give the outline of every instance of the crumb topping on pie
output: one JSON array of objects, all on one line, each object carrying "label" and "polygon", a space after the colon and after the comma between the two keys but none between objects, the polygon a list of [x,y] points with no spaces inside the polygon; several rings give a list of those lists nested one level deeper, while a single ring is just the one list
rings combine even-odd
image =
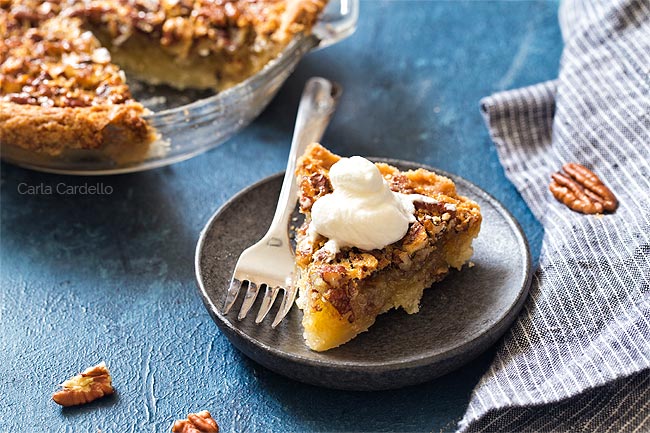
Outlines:
[{"label": "crumb topping on pie", "polygon": [[409,313],[417,313],[423,290],[446,276],[451,267],[459,269],[472,255],[471,241],[478,235],[481,219],[479,206],[474,202],[457,194],[454,183],[450,179],[422,169],[401,172],[397,168],[381,163],[376,164],[384,179],[395,193],[424,195],[428,200],[414,200],[415,219],[402,239],[381,249],[366,251],[352,246],[335,251],[328,247],[328,239],[310,232],[311,208],[318,199],[332,192],[328,169],[340,158],[317,144],[309,147],[299,163],[296,175],[300,190],[299,202],[301,212],[305,214],[305,222],[297,231],[296,263],[298,274],[297,282],[300,292],[298,303],[304,314],[303,323],[307,343],[313,350],[326,350],[344,343],[365,330],[375,321],[376,316],[392,308],[402,308]]}]

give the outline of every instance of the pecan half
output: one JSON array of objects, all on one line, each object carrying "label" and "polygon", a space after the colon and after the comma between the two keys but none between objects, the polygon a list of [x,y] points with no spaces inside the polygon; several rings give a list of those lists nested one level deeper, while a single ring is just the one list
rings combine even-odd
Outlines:
[{"label": "pecan half", "polygon": [[209,411],[205,410],[194,414],[188,414],[187,419],[185,420],[179,420],[175,421],[172,427],[172,433],[219,433],[219,428],[216,422],[212,417]]},{"label": "pecan half", "polygon": [[67,380],[60,385],[64,388],[53,394],[52,398],[57,403],[63,406],[70,406],[88,403],[103,396],[112,394],[114,390],[111,383],[111,377],[105,363],[102,362]]},{"label": "pecan half", "polygon": [[592,171],[581,165],[576,163],[568,163],[563,165],[563,170],[567,173],[557,172],[552,175],[552,181],[549,188],[555,198],[574,211],[586,214],[594,214],[606,212],[614,212],[618,206],[618,201],[611,191]]}]

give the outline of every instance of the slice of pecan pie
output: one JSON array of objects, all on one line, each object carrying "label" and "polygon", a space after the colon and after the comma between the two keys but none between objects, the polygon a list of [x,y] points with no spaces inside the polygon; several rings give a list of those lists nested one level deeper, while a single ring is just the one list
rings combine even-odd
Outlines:
[{"label": "slice of pecan pie", "polygon": [[207,88],[222,90],[244,80],[257,72],[281,51],[297,33],[309,31],[327,0],[5,0],[0,0],[0,144],[52,155],[71,149],[96,149],[121,162],[143,159],[156,135],[144,117],[147,110],[131,96],[124,72],[153,84],[168,84],[178,88]]},{"label": "slice of pecan pie", "polygon": [[416,313],[425,288],[445,277],[451,268],[459,269],[472,255],[472,241],[479,233],[481,216],[478,204],[456,193],[455,185],[450,179],[422,169],[401,172],[396,168],[383,163],[375,164],[385,182],[393,192],[404,194],[412,199],[414,215],[403,238],[380,249],[366,250],[351,246],[333,250],[328,238],[313,231],[311,210],[315,202],[333,192],[329,169],[341,158],[317,144],[312,144],[300,160],[296,172],[300,190],[299,203],[306,222],[296,232],[296,283],[299,288],[298,306],[303,310],[304,336],[309,347],[317,351],[327,350],[345,343],[370,327],[378,315],[394,308],[402,308],[408,313]]}]

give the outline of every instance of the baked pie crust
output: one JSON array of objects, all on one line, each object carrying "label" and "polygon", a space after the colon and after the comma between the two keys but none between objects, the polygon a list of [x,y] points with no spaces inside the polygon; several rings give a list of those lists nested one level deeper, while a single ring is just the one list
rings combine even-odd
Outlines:
[{"label": "baked pie crust", "polygon": [[324,0],[0,0],[0,144],[53,155],[72,149],[97,149],[121,162],[138,161],[146,156],[150,143],[156,139],[156,133],[144,118],[146,110],[130,93],[124,72],[152,84],[166,84],[179,88],[209,88],[219,91],[238,83],[259,71],[268,61],[277,56],[297,33],[308,33],[325,5]]},{"label": "baked pie crust", "polygon": [[298,305],[303,311],[304,336],[308,346],[315,351],[324,351],[345,343],[370,327],[378,315],[394,308],[402,308],[409,314],[418,312],[424,289],[443,279],[452,267],[460,270],[472,255],[472,241],[479,233],[481,221],[480,209],[477,203],[457,194],[454,183],[450,179],[422,169],[401,172],[396,168],[383,163],[375,164],[392,191],[407,194],[418,194],[431,198],[424,201],[414,201],[416,221],[410,224],[408,231],[402,239],[380,250],[363,251],[355,247],[342,248],[335,254],[324,246],[328,239],[320,235],[315,236],[308,230],[311,220],[310,211],[314,202],[332,191],[328,169],[341,158],[318,144],[312,144],[298,162],[296,173],[299,190],[300,212],[305,215],[305,221],[296,233],[296,283],[299,289]]}]

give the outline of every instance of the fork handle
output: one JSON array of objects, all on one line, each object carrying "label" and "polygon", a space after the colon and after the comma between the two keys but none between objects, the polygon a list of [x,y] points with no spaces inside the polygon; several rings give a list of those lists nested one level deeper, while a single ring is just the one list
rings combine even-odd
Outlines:
[{"label": "fork handle", "polygon": [[294,179],[297,160],[302,155],[309,144],[320,140],[326,128],[335,109],[342,91],[341,86],[322,77],[315,77],[308,80],[302,95],[299,106],[286,170],[275,214],[266,237],[274,238],[281,242],[288,237],[287,230],[289,219],[293,213],[297,199],[297,184]]}]

